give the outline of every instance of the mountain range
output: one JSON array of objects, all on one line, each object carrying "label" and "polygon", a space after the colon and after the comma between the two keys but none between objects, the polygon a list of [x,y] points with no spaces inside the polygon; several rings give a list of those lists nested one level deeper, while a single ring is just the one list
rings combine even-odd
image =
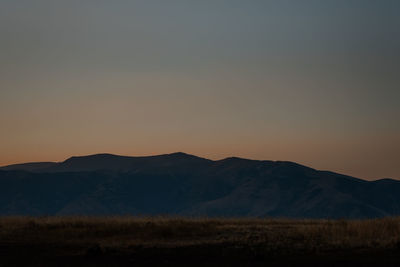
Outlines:
[{"label": "mountain range", "polygon": [[260,161],[233,157],[215,161],[179,152],[170,154],[145,157],[132,157],[102,154],[71,158],[61,163],[48,162],[11,165],[0,168],[0,215],[27,215],[36,216],[59,215],[166,215],[221,217],[277,217],[300,218],[372,218],[400,215],[400,181],[389,179],[368,181],[327,171],[321,171],[291,162],[283,161]]}]

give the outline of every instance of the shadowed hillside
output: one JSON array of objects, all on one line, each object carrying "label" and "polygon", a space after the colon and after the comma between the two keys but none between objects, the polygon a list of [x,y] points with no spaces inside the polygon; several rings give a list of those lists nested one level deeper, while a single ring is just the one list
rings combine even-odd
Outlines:
[{"label": "shadowed hillside", "polygon": [[51,163],[21,164],[0,168],[0,215],[149,215],[170,214],[190,216],[233,217],[241,216],[266,217],[323,218],[370,218],[400,215],[400,182],[388,179],[373,181],[367,181],[326,171],[320,171],[291,162],[260,161],[237,158],[230,158],[214,161],[182,153],[175,153],[164,155],[145,157],[127,157],[104,154],[81,157],[73,157],[61,163]]}]

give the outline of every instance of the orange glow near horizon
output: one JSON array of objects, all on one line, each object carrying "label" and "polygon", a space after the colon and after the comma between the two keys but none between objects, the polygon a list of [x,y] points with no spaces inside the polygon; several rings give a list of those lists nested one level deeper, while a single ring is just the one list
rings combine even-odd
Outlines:
[{"label": "orange glow near horizon", "polygon": [[[23,146],[20,150],[14,149],[7,153],[8,157],[2,157],[0,161],[1,166],[19,163],[46,161],[61,162],[72,156],[82,156],[101,153],[106,153],[129,156],[146,156],[182,152],[215,160],[219,160],[227,157],[234,156],[258,160],[278,160],[293,161],[313,168],[337,172],[369,180],[389,177],[394,179],[399,170],[395,161],[376,162],[376,154],[386,153],[386,159],[396,159],[397,148],[383,148],[378,145],[365,148],[363,142],[350,144],[344,142],[327,144],[322,142],[318,143],[310,140],[287,140],[283,143],[273,142],[260,145],[258,141],[243,141],[225,138],[223,142],[207,140],[197,140],[198,142],[186,139],[186,144],[180,140],[181,146],[177,145],[179,140],[162,140],[152,143],[156,148],[150,149],[150,140],[146,143],[126,146],[122,143],[105,144],[96,148],[96,139],[90,144],[65,147],[59,146],[47,147]],[[353,150],[347,150],[346,154],[340,155],[341,152],[346,150],[351,145]],[[393,154],[387,154],[391,149]]]},{"label": "orange glow near horizon", "polygon": [[62,161],[72,156],[105,153],[139,156],[169,153],[180,151],[216,160],[231,156],[255,159],[292,161],[315,168],[333,171],[366,179],[391,178],[400,179],[400,72],[400,31],[399,1],[304,1],[216,1],[211,4],[206,1],[115,1],[60,1],[55,4],[50,1],[0,1],[0,165],[37,161]]}]

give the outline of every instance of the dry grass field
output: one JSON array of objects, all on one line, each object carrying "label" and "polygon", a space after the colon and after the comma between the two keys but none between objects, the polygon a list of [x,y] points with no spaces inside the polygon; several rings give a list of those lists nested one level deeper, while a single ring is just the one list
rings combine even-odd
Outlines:
[{"label": "dry grass field", "polygon": [[147,266],[151,265],[176,266],[291,266],[307,265],[344,266],[400,266],[400,218],[389,218],[369,220],[303,220],[281,219],[258,219],[254,218],[232,219],[154,217],[44,217],[40,218],[20,217],[2,217],[0,221],[0,266]]}]

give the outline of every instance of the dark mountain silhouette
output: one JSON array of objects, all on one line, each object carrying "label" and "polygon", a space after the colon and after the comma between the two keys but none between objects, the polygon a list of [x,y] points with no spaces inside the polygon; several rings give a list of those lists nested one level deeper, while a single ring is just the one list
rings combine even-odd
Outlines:
[{"label": "dark mountain silhouette", "polygon": [[0,215],[154,215],[165,214],[195,216],[230,216],[317,218],[369,218],[400,215],[400,181],[385,179],[374,181],[367,181],[327,171],[320,171],[291,162],[277,161],[259,161],[232,157],[222,160],[214,161],[182,153],[173,153],[164,155],[145,157],[130,157],[102,154],[80,157],[73,157],[61,163],[34,163],[13,165],[0,168]]},{"label": "dark mountain silhouette", "polygon": [[34,171],[38,171],[49,168],[54,165],[58,165],[56,163],[52,162],[34,162],[36,163],[31,163],[17,164],[11,165],[4,167],[0,168],[2,170],[17,170]]}]

